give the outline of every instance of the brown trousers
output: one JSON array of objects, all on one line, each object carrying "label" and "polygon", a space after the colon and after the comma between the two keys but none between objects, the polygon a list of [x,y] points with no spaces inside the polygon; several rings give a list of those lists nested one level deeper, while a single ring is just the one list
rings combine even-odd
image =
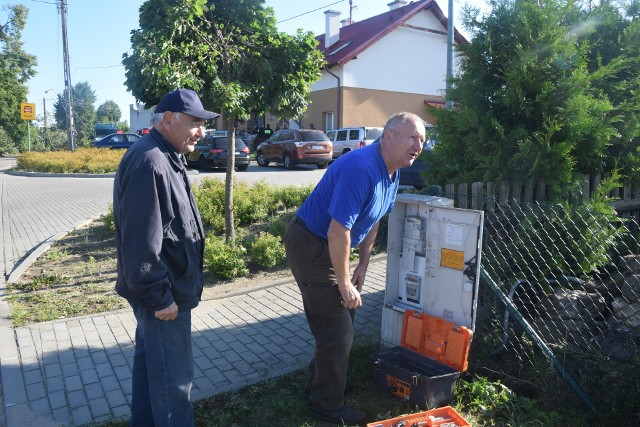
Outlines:
[{"label": "brown trousers", "polygon": [[283,237],[288,264],[299,287],[308,324],[316,342],[315,355],[315,370],[311,373],[312,377],[309,400],[311,408],[323,411],[333,411],[341,408],[344,404],[344,394],[347,376],[349,354],[351,349],[354,334],[353,325],[354,310],[349,310],[342,305],[334,270],[329,256],[328,242],[308,231],[302,220],[295,216],[288,224]]}]

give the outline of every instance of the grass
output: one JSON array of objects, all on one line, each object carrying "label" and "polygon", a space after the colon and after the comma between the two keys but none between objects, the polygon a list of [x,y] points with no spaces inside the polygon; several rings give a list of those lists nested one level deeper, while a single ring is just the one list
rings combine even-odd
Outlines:
[{"label": "grass", "polygon": [[[263,426],[286,427],[320,427],[328,424],[315,422],[307,413],[308,406],[304,394],[308,378],[307,369],[252,386],[247,387],[235,393],[226,393],[194,403],[195,425],[199,427],[216,427],[220,426],[247,427]],[[379,343],[363,337],[356,339],[350,357],[350,368],[348,381],[353,385],[353,390],[346,396],[347,403],[361,408],[368,413],[370,421],[389,419],[404,414],[419,412],[420,410],[402,399],[376,388],[373,382],[371,353],[379,350]],[[100,425],[103,427],[125,427],[129,423],[115,421]]]}]

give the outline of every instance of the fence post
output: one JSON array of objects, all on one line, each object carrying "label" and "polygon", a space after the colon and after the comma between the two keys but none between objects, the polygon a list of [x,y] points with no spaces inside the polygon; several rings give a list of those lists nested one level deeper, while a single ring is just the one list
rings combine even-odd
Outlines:
[{"label": "fence post", "polygon": [[499,196],[499,206],[504,207],[508,206],[509,200],[509,190],[510,186],[508,181],[502,181],[501,183],[500,181]]},{"label": "fence post", "polygon": [[468,184],[466,183],[462,183],[458,185],[458,207],[464,209],[468,208]]},{"label": "fence post", "polygon": [[455,197],[455,188],[454,184],[445,184],[444,189],[444,197],[455,201],[454,197]]},{"label": "fence post", "polygon": [[487,184],[486,192],[487,204],[487,212],[494,212],[495,210],[495,202],[496,200],[494,191],[495,187],[495,183],[493,181],[489,181]]},{"label": "fence post", "polygon": [[590,197],[590,189],[589,176],[585,175],[584,174],[583,179],[581,186],[582,196],[583,201],[588,201]]},{"label": "fence post", "polygon": [[546,200],[546,187],[543,178],[539,178],[537,182],[536,189],[536,201],[540,203]]},{"label": "fence post", "polygon": [[534,193],[534,187],[533,182],[529,181],[525,184],[524,191],[524,202],[528,204],[532,204],[534,199],[533,195]]},{"label": "fence post", "polygon": [[472,185],[472,201],[471,199],[472,204],[471,208],[478,210],[483,210],[484,206],[483,193],[483,182],[473,182]]},{"label": "fence post", "polygon": [[602,180],[602,178],[600,174],[597,174],[593,176],[593,179],[592,192],[595,193],[597,192]]}]

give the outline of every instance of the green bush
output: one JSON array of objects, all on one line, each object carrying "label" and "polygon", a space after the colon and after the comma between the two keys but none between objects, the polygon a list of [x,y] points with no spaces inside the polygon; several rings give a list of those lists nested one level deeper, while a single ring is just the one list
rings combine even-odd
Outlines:
[{"label": "green bush", "polygon": [[271,268],[284,263],[286,258],[285,250],[280,238],[265,232],[260,232],[257,238],[251,243],[249,251],[250,258],[253,263],[263,268]]},{"label": "green bush", "polygon": [[231,279],[244,276],[248,274],[248,270],[245,264],[244,257],[246,250],[243,246],[238,243],[234,245],[225,243],[224,238],[209,233],[205,240],[204,267],[206,271],[224,279]]},{"label": "green bush", "polygon": [[275,236],[282,236],[284,233],[288,224],[293,216],[295,215],[295,211],[289,211],[276,214],[270,218],[265,231]]},{"label": "green bush", "polygon": [[114,213],[112,204],[109,204],[107,213],[102,218],[104,222],[106,228],[112,232],[115,232]]},{"label": "green bush", "polygon": [[[300,206],[310,193],[312,186],[288,186],[280,187],[261,182],[251,185],[245,183],[235,182],[234,187],[234,227],[243,227],[269,220],[270,216]],[[225,183],[221,180],[205,178],[199,185],[194,186],[194,194],[204,223],[213,228],[218,234],[225,231]]]},{"label": "green bush", "polygon": [[18,158],[17,165],[18,169],[36,172],[61,173],[112,173],[116,171],[125,150],[113,150],[106,148],[80,148],[73,151],[59,151],[29,152],[21,154]]},{"label": "green bush", "polygon": [[220,233],[224,233],[225,227],[225,214],[224,210],[225,202],[225,183],[220,180],[206,178],[197,185],[192,186],[194,197],[202,218],[203,223],[208,226],[212,227],[215,232]]}]

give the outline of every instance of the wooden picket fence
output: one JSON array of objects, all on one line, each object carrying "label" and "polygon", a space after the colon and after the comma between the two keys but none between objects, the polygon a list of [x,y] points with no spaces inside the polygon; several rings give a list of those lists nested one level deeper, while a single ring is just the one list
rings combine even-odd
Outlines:
[{"label": "wooden picket fence", "polygon": [[[441,187],[441,196],[454,200],[455,207],[467,208],[494,212],[497,206],[513,203],[542,203],[547,201],[547,188],[543,180],[537,182],[524,184],[505,181],[498,182],[492,181],[485,183],[480,182],[456,184],[447,184]],[[611,204],[621,216],[640,218],[640,187],[625,183],[623,187],[616,189],[608,195],[614,199]],[[579,196],[587,201],[599,186],[603,178],[607,178],[609,174],[585,176]]]}]

